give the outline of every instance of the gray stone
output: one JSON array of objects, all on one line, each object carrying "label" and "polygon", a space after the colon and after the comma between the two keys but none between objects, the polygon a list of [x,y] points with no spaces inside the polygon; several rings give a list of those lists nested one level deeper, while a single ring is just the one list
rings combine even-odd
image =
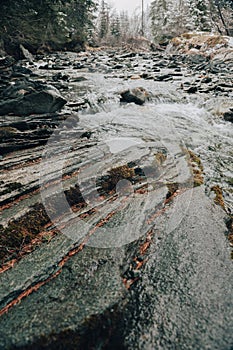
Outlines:
[{"label": "gray stone", "polygon": [[230,111],[225,112],[223,118],[224,116],[224,120],[231,122],[233,122],[233,110],[228,110]]},{"label": "gray stone", "polygon": [[22,55],[22,57],[26,59],[30,62],[33,62],[33,55],[28,51],[30,50],[28,50],[21,44],[20,43],[20,48]]},{"label": "gray stone", "polygon": [[138,88],[130,89],[124,91],[120,93],[121,97],[121,102],[134,103],[139,105],[143,105],[149,97],[149,93],[143,88],[139,87]]},{"label": "gray stone", "polygon": [[[7,314],[1,318],[1,328],[3,332],[0,341],[0,349],[10,349],[14,347],[40,349],[46,348],[51,349],[86,349],[89,342],[94,346],[92,336],[98,338],[99,330],[110,326],[109,319],[113,326],[116,315],[116,308],[122,301],[126,292],[119,273],[119,266],[123,257],[123,250],[108,250],[87,248],[68,261],[61,274],[25,299]],[[56,272],[59,268],[57,264],[59,256],[67,250],[70,242],[60,239],[45,250],[43,249],[38,253],[33,254],[37,262],[35,268],[31,268],[33,266],[32,257],[27,261],[22,261],[20,268],[15,271],[16,280],[13,281],[13,286],[6,288],[4,292],[11,289],[12,293],[3,300],[7,301],[14,297],[26,287],[47,278],[52,272]],[[107,337],[103,329],[102,337]],[[7,277],[12,279],[11,271]],[[60,241],[61,251],[58,250]],[[20,269],[23,273],[20,278]],[[3,330],[3,323],[6,322]]]},{"label": "gray stone", "polygon": [[37,114],[54,113],[62,108],[67,101],[62,97],[57,89],[50,85],[42,85],[35,87],[32,85],[27,86],[27,84],[21,85],[20,84],[15,87],[14,86],[9,88],[5,91],[5,99],[0,104],[0,115],[12,114],[26,116],[24,115]]}]

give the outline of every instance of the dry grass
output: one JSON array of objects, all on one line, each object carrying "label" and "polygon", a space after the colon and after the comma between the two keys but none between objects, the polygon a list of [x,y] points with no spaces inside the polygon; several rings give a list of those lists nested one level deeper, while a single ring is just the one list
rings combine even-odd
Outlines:
[{"label": "dry grass", "polygon": [[194,187],[200,186],[200,185],[204,184],[204,179],[203,175],[204,173],[204,169],[202,163],[200,159],[193,151],[189,150],[188,151],[188,157],[189,155],[188,163],[190,166],[192,170],[193,175],[193,179]]},{"label": "dry grass", "polygon": [[225,209],[225,205],[223,196],[223,192],[221,188],[219,187],[221,186],[216,185],[211,188],[211,192],[212,190],[215,194],[215,197],[214,202],[218,205],[219,205],[224,209]]}]

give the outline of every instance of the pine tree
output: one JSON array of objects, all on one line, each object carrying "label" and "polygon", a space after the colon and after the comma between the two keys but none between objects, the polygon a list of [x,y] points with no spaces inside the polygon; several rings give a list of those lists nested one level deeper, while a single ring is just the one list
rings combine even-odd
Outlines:
[{"label": "pine tree", "polygon": [[22,43],[35,49],[43,45],[61,49],[66,43],[77,42],[83,43],[86,39],[88,30],[91,24],[93,13],[95,10],[95,0],[15,0],[11,2],[5,0],[1,0],[0,5],[0,12],[5,15],[0,17],[0,37],[4,42],[15,43]]},{"label": "pine tree", "polygon": [[124,42],[129,34],[130,23],[129,16],[127,11],[122,11],[120,14],[120,19],[121,33],[121,37]]},{"label": "pine tree", "polygon": [[225,32],[225,34],[229,35],[233,35],[233,1],[231,0],[213,0],[213,7],[215,7],[215,11],[217,15],[215,18],[218,17],[219,21],[218,22],[218,28],[220,32]]},{"label": "pine tree", "polygon": [[168,11],[168,5],[166,0],[156,0],[158,1],[153,1],[151,4],[151,13],[152,27],[152,31],[154,38],[156,41],[160,40],[163,35],[165,35],[166,31],[166,27],[168,18],[167,19]]},{"label": "pine tree", "polygon": [[195,30],[206,31],[211,31],[211,24],[209,8],[209,2],[205,0],[189,0],[189,4],[191,17],[194,22]]},{"label": "pine tree", "polygon": [[114,38],[119,39],[121,35],[121,30],[120,19],[118,14],[115,10],[111,16],[110,21],[110,30],[111,34]]},{"label": "pine tree", "polygon": [[157,0],[152,2],[151,7],[152,32],[155,40],[158,41],[164,38],[169,38],[183,33],[187,31],[207,31],[209,32],[217,28],[220,33],[226,32],[224,33],[230,34],[228,29],[230,25],[229,13],[232,13],[233,7],[233,1],[227,0]]},{"label": "pine tree", "polygon": [[100,39],[102,39],[106,38],[109,32],[110,16],[109,12],[109,8],[107,4],[104,0],[102,0],[99,14],[99,31],[98,35]]}]

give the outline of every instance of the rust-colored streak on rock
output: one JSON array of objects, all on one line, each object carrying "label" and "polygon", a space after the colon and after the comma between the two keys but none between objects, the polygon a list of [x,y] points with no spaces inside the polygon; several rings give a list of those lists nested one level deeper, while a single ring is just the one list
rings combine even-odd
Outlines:
[{"label": "rust-colored streak on rock", "polygon": [[[147,233],[145,237],[143,242],[139,245],[138,250],[138,252],[134,258],[131,265],[129,267],[128,271],[131,271],[133,269],[138,271],[139,270],[144,266],[147,261],[147,256],[148,252],[153,240],[153,237],[155,233],[154,228],[151,228]],[[158,207],[155,211],[147,221],[146,223],[149,225],[158,217],[168,210],[169,206],[164,206],[173,200],[174,198],[183,193],[188,189],[184,187],[185,188],[179,189],[179,186],[175,186],[173,190],[169,193],[169,198],[165,199],[164,203],[161,203],[161,205],[159,209]],[[122,279],[125,286],[127,290],[131,288],[131,287],[139,278],[140,277],[133,278],[129,278],[123,277]],[[134,266],[134,268],[131,267]]]},{"label": "rust-colored streak on rock", "polygon": [[[41,157],[37,157],[39,158],[36,158],[32,160],[28,160],[23,163],[23,168],[28,167],[32,165],[38,164],[40,163],[42,158]],[[22,162],[21,164],[13,165],[12,165],[8,167],[3,171],[8,172],[12,170],[22,169]],[[12,155],[13,155],[13,153],[9,154]],[[9,158],[8,156],[7,158]]]},{"label": "rust-colored streak on rock", "polygon": [[[0,311],[0,316],[8,312],[10,308],[16,305],[24,298],[36,291],[41,287],[58,276],[62,271],[63,266],[67,263],[67,261],[75,255],[82,251],[87,243],[90,236],[93,235],[96,230],[100,227],[104,226],[116,213],[124,204],[126,200],[127,202],[127,197],[122,200],[122,205],[117,211],[115,210],[109,213],[102,219],[95,226],[84,239],[82,243],[79,246],[72,249],[62,259],[58,264],[59,270],[44,281],[42,281],[33,286],[30,287],[19,295],[18,297],[13,300]],[[44,231],[38,234],[38,236],[34,239],[28,245],[23,247],[21,254],[18,259],[15,259],[3,266],[0,273],[2,273],[13,267],[23,255],[32,252],[34,246],[41,243],[45,235],[49,234],[51,239],[57,232],[56,230],[49,232]],[[125,282],[126,288],[130,288],[130,287],[138,278]],[[142,249],[146,251],[149,247],[147,245]],[[96,210],[94,210],[87,214],[91,215]],[[45,227],[49,227],[51,223],[47,223]],[[147,238],[149,239],[151,232]]]},{"label": "rust-colored streak on rock", "polygon": [[145,255],[145,254],[148,250],[151,244],[154,233],[152,228],[147,234],[145,242],[140,246],[140,255]]},{"label": "rust-colored streak on rock", "polygon": [[62,268],[66,263],[69,259],[78,253],[83,250],[86,244],[86,241],[83,241],[78,247],[74,248],[68,252],[68,254],[59,262],[58,266]]},{"label": "rust-colored streak on rock", "polygon": [[[58,264],[58,265],[60,269],[54,274],[45,280],[40,282],[35,285],[30,287],[19,295],[18,297],[13,300],[1,310],[0,311],[0,316],[1,316],[6,313],[7,313],[10,308],[16,305],[24,298],[36,291],[41,287],[58,276],[62,271],[63,266],[67,263],[68,260],[78,253],[83,250],[91,234],[93,234],[97,228],[102,226],[107,222],[109,221],[111,217],[115,214],[115,212],[111,212],[97,224],[89,234],[78,247],[76,247],[70,250],[67,255],[63,257],[61,261]],[[2,268],[2,272],[4,272],[8,269],[14,266],[14,264],[18,261],[16,260],[11,264],[7,267]]]},{"label": "rust-colored streak on rock", "polygon": [[12,259],[12,260],[4,264],[0,269],[0,274],[5,272],[10,269],[14,267],[14,266],[18,261],[18,259]]},{"label": "rust-colored streak on rock", "polygon": [[[6,209],[8,209],[22,201],[31,197],[34,195],[38,194],[42,189],[46,189],[52,186],[56,185],[60,183],[60,179],[55,179],[57,180],[53,180],[48,183],[43,187],[32,190],[31,192],[20,196],[14,200],[4,205],[0,206],[0,212]],[[69,174],[64,174],[62,178],[63,182],[65,180],[68,180],[78,175],[79,171],[74,171],[73,173]]]},{"label": "rust-colored streak on rock", "polygon": [[147,220],[147,224],[151,224],[156,218],[163,214],[166,210],[166,208],[163,208],[157,211]]},{"label": "rust-colored streak on rock", "polygon": [[23,246],[19,253],[18,254],[17,258],[11,260],[4,264],[3,265],[0,269],[0,274],[5,272],[10,269],[14,267],[14,265],[20,261],[24,256],[30,253],[34,250],[36,246],[40,245],[45,239],[48,241],[49,241],[55,236],[58,234],[58,231],[54,230],[50,231],[49,232],[45,231],[42,232],[28,244]]},{"label": "rust-colored streak on rock", "polygon": [[2,309],[0,311],[0,316],[1,316],[9,311],[9,309],[16,305],[23,299],[39,289],[41,287],[56,277],[60,274],[62,270],[61,269],[44,281],[40,282],[35,285],[30,287],[19,295],[16,299],[13,300]]},{"label": "rust-colored streak on rock", "polygon": [[17,204],[23,200],[27,199],[33,196],[34,195],[38,194],[40,191],[40,189],[38,188],[34,190],[29,193],[25,194],[21,196],[20,196],[14,200],[4,205],[0,206],[0,212],[2,211],[10,208]]},{"label": "rust-colored streak on rock", "polygon": [[[148,259],[146,255],[151,245],[154,234],[155,233],[153,229],[150,229],[147,233],[144,242],[139,246],[137,256],[133,259],[131,264],[130,264],[129,268],[126,273],[130,271],[134,270],[138,271],[144,266]],[[139,280],[140,277],[128,278],[124,276],[122,279],[123,283],[125,286],[128,291],[134,283]]]},{"label": "rust-colored streak on rock", "polygon": [[123,282],[127,290],[129,290],[131,287],[139,278],[131,279],[129,280],[125,278],[124,277]]},{"label": "rust-colored streak on rock", "polygon": [[45,280],[40,282],[35,285],[30,287],[23,292],[16,298],[13,300],[2,309],[0,311],[0,316],[1,316],[9,311],[9,309],[18,304],[20,301],[34,292],[36,292],[39,288],[43,286],[55,278],[62,272],[62,268],[70,258],[80,252],[84,248],[85,244],[83,241],[78,247],[74,248],[70,251],[68,253],[58,264],[58,265],[60,269],[48,278]]},{"label": "rust-colored streak on rock", "polygon": [[[137,257],[132,260],[135,262],[136,266],[136,270],[140,270],[145,263],[146,263],[147,259],[145,260],[138,260],[138,258]],[[148,247],[149,249],[149,246]]]}]

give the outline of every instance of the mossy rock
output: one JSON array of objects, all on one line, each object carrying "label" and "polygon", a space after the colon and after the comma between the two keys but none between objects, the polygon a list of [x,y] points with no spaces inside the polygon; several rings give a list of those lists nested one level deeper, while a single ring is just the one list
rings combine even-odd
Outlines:
[{"label": "mossy rock", "polygon": [[113,190],[117,189],[116,188],[117,183],[122,180],[127,180],[132,181],[132,180],[135,176],[135,170],[127,165],[123,165],[110,169],[107,173],[107,174],[102,176],[97,179],[97,187],[99,187],[99,192],[102,194],[106,194]]},{"label": "mossy rock", "polygon": [[135,174],[134,169],[130,168],[128,165],[124,165],[112,169],[108,172],[111,177],[113,180],[114,182],[114,179],[119,181],[119,179],[127,179],[132,178]]}]

